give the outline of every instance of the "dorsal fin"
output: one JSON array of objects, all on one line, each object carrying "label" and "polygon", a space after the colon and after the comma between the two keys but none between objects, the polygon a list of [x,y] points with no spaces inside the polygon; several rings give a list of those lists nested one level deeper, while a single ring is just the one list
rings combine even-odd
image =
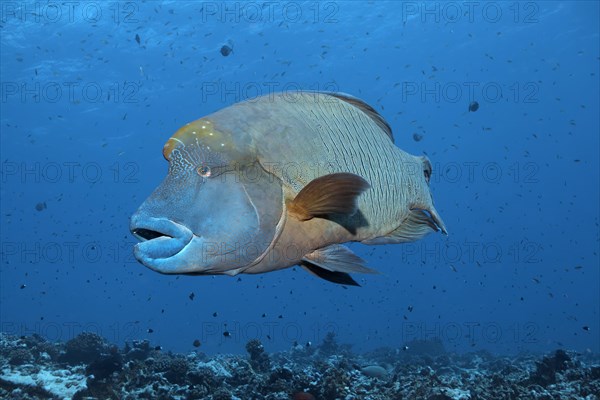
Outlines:
[{"label": "dorsal fin", "polygon": [[358,108],[370,117],[387,135],[394,144],[394,140],[391,128],[385,119],[372,107],[366,103],[362,100],[350,95],[345,93],[333,92],[323,92],[326,94],[330,95],[350,104]]}]

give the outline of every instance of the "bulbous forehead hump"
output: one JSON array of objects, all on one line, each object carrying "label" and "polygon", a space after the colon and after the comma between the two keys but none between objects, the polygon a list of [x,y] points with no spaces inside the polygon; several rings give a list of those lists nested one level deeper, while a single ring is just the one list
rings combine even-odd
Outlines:
[{"label": "bulbous forehead hump", "polygon": [[234,150],[234,146],[230,135],[226,134],[215,126],[214,122],[205,117],[185,125],[175,132],[175,133],[165,144],[163,148],[163,155],[166,160],[170,160],[170,155],[174,149],[200,143],[208,150],[223,152],[227,153]]}]

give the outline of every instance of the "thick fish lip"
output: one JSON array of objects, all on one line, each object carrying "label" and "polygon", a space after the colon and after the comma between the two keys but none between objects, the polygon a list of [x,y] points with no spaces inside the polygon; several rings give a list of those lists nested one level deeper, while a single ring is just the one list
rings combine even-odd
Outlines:
[{"label": "thick fish lip", "polygon": [[131,221],[130,230],[135,237],[142,241],[134,246],[134,255],[138,261],[149,267],[153,260],[169,258],[181,252],[191,241],[193,237],[192,231],[182,225],[168,219],[162,218],[146,217],[135,214]]}]

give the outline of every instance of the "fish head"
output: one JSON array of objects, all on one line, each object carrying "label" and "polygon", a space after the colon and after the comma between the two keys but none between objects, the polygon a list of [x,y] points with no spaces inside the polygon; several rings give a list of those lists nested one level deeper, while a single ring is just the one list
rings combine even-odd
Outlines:
[{"label": "fish head", "polygon": [[219,129],[209,119],[201,119],[183,127],[164,145],[163,154],[169,163],[168,175],[132,216],[129,229],[140,241],[134,248],[134,255],[139,262],[157,272],[168,274],[236,274],[263,256],[276,238],[283,216],[283,195],[281,181],[265,171],[251,155],[243,135],[234,136]]}]

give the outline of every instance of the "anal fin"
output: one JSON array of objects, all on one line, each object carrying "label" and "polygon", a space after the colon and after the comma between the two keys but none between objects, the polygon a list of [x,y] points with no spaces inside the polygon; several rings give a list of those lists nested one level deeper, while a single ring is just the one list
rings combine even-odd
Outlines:
[{"label": "anal fin", "polygon": [[301,261],[300,265],[309,272],[318,277],[333,283],[351,286],[360,286],[349,274],[340,272],[333,272],[322,268],[305,261]]},{"label": "anal fin", "polygon": [[304,256],[302,260],[310,263],[324,269],[332,272],[355,273],[378,273],[378,271],[369,268],[365,266],[366,262],[346,247],[338,244],[334,244],[314,251]]},{"label": "anal fin", "polygon": [[307,270],[318,277],[334,283],[356,286],[360,286],[348,273],[378,273],[378,271],[369,268],[365,266],[365,261],[359,257],[346,247],[341,245],[331,245],[321,249],[318,249],[303,257],[300,265]]}]

